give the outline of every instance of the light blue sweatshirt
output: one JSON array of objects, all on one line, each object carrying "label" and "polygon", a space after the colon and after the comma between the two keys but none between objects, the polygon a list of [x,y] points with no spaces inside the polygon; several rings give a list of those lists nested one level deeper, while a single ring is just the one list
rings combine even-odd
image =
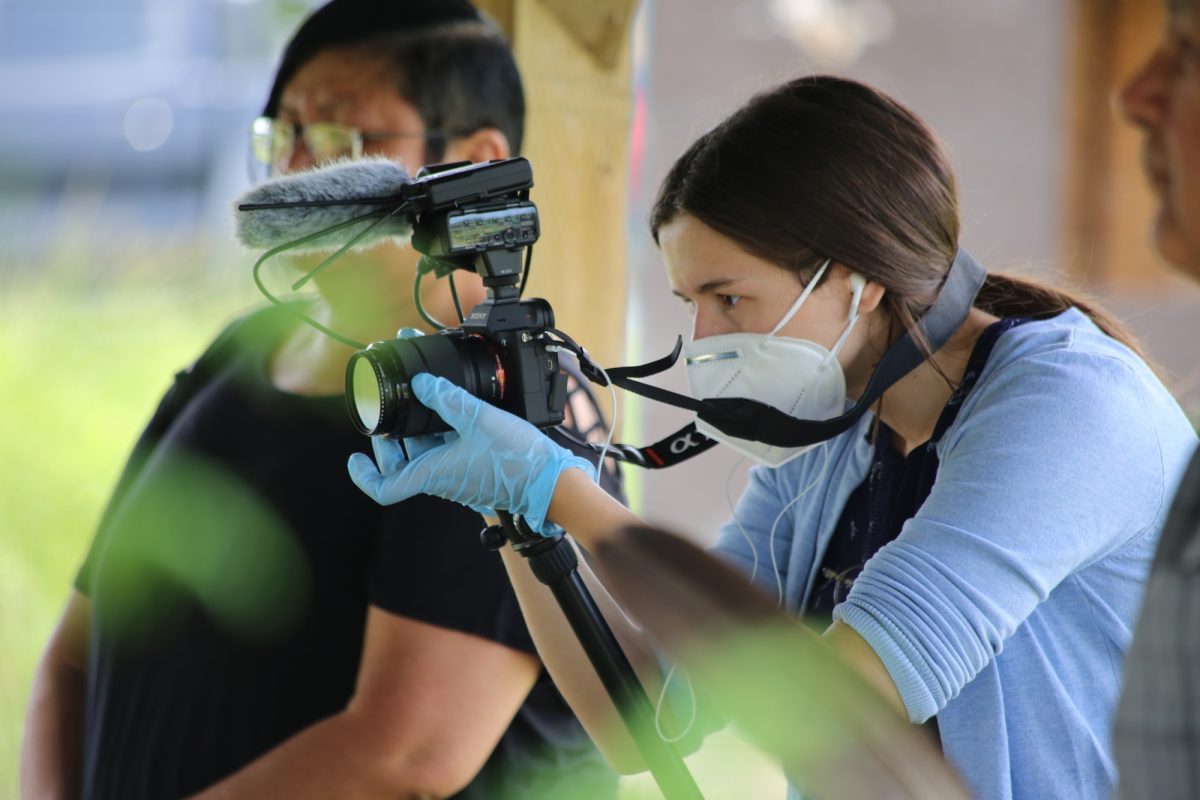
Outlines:
[{"label": "light blue sweatshirt", "polygon": [[[1000,336],[973,391],[936,448],[940,466],[934,487],[915,517],[869,561],[834,616],[860,633],[885,663],[914,723],[937,715],[943,750],[978,798],[1033,800],[1107,798],[1116,778],[1110,748],[1110,725],[1121,683],[1122,664],[1154,549],[1178,479],[1196,445],[1196,435],[1168,391],[1133,353],[1098,330],[1080,311],[1070,310],[1052,319],[1016,327]],[[734,514],[759,554],[756,582],[776,593],[768,543],[777,515],[806,487],[813,487],[780,518],[774,544],[787,608],[802,612],[817,581],[816,572],[849,495],[863,480],[872,458],[869,414],[854,429],[780,468],[756,468]],[[715,549],[749,572],[752,552],[736,523],[724,525]]]}]

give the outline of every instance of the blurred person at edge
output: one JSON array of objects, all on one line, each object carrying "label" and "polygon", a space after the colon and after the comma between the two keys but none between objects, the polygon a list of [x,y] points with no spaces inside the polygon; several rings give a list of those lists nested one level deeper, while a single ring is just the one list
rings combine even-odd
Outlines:
[{"label": "blurred person at edge", "polygon": [[[813,447],[777,448],[714,434],[760,461],[715,548],[793,612],[820,624],[826,642],[913,723],[931,723],[948,760],[980,800],[1099,800],[1109,795],[1116,778],[1109,740],[1123,660],[1171,493],[1197,442],[1188,420],[1117,321],[1080,298],[1028,279],[985,272],[981,288],[951,338],[885,391],[869,411]],[[961,250],[955,179],[937,138],[913,112],[869,86],[835,77],[810,75],[763,92],[699,138],[675,163],[661,186],[650,220],[674,292],[695,314],[687,369],[695,398],[751,396],[802,419],[833,420],[864,393],[882,357],[930,306],[953,270],[982,271]],[[445,380],[419,373],[411,382],[418,397],[461,434],[406,461],[393,440],[373,439],[377,462],[359,453],[347,465],[358,486],[381,502],[396,502],[418,491],[523,514],[532,527],[560,524],[586,549],[597,550],[639,519],[590,485],[590,464],[568,453],[524,421],[473,398]],[[561,615],[519,559],[504,555],[544,662],[598,744],[620,771],[644,768],[590,674],[574,667]],[[646,638],[611,607],[608,619],[655,697],[662,679]],[[714,721],[702,697],[691,747]],[[688,720],[687,698],[682,692],[665,718]],[[797,736],[819,737],[797,718]]]},{"label": "blurred person at edge", "polygon": [[[1200,457],[1198,453],[1188,468],[1175,495],[1151,571],[1142,608],[1127,657],[1124,684],[1114,727],[1114,747],[1118,770],[1117,797],[1126,800],[1189,800],[1200,797]],[[1159,203],[1153,229],[1155,245],[1166,261],[1200,282],[1200,4],[1193,0],[1167,0],[1167,22],[1160,44],[1122,89],[1117,98],[1123,116],[1143,131],[1142,162]]]},{"label": "blurred person at edge", "polygon": [[[270,306],[236,322],[173,386],[137,445],[95,537],[36,676],[22,755],[22,794],[29,798],[218,798],[613,797],[617,781],[542,669],[499,558],[479,545],[480,517],[458,505],[427,496],[385,510],[356,490],[341,464],[366,441],[352,428],[343,400],[344,366],[353,351]],[[426,162],[506,158],[521,145],[525,98],[512,52],[495,25],[463,0],[334,0],[308,16],[286,48],[254,142],[278,171],[304,169],[323,159],[360,153],[392,157],[414,172]],[[399,327],[424,327],[411,300],[417,253],[397,245],[385,245],[346,257],[316,279],[321,297],[302,308],[331,329],[366,342],[393,337]],[[427,281],[425,303],[437,319],[454,318],[446,281]],[[460,272],[457,282],[466,308],[483,298],[481,280]],[[579,388],[571,397],[576,419],[599,412]]]}]

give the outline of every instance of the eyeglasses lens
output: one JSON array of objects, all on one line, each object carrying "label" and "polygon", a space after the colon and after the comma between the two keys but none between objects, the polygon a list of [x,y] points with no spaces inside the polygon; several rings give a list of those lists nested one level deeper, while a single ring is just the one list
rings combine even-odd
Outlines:
[{"label": "eyeglasses lens", "polygon": [[296,130],[292,124],[266,117],[258,117],[252,124],[250,133],[251,149],[255,162],[262,166],[268,174],[277,174],[285,169],[294,151]]},{"label": "eyeglasses lens", "polygon": [[303,127],[303,139],[311,157],[317,162],[324,162],[347,156],[356,158],[362,155],[362,136],[356,129],[337,123],[314,123]]},{"label": "eyeglasses lens", "polygon": [[[258,117],[252,124],[250,134],[253,159],[269,174],[277,175],[286,171],[291,161],[297,142],[297,126],[290,122],[266,117]],[[362,153],[362,135],[358,130],[339,123],[323,122],[299,127],[299,133],[310,156],[316,164],[347,156],[358,158]]]}]

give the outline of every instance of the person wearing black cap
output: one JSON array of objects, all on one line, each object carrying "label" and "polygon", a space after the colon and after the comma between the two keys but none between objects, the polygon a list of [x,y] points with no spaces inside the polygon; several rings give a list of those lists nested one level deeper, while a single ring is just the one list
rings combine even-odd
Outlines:
[{"label": "person wearing black cap", "polygon": [[[106,510],[35,679],[22,754],[23,797],[143,798],[612,797],[617,782],[541,668],[499,558],[478,545],[479,515],[431,496],[383,509],[356,491],[340,465],[365,442],[351,426],[342,397],[343,370],[351,350],[272,306],[234,323],[176,380],[136,446]],[[525,100],[511,50],[491,22],[460,0],[332,0],[304,21],[284,53],[267,105],[251,131],[254,152],[268,172],[290,171],[344,156],[385,155],[414,171],[427,162],[505,158],[520,148]],[[320,296],[303,310],[330,328],[364,342],[392,337],[398,328],[424,326],[411,299],[416,254],[400,246],[384,245],[347,257],[317,278]],[[444,281],[428,281],[423,305],[443,320],[455,313]],[[463,305],[483,297],[478,278],[457,279]],[[598,413],[582,390],[572,397],[577,419]]]}]

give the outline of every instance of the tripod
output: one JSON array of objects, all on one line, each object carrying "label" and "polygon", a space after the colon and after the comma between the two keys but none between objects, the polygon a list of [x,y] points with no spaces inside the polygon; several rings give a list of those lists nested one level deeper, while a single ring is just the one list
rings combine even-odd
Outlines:
[{"label": "tripod", "polygon": [[683,760],[670,744],[660,738],[655,727],[653,706],[578,572],[578,560],[574,550],[562,534],[552,537],[543,537],[531,531],[522,519],[515,520],[509,512],[497,510],[501,525],[488,527],[480,534],[484,545],[495,550],[510,542],[518,553],[528,560],[532,571],[539,581],[549,587],[620,715],[658,786],[667,800],[704,800]]}]

